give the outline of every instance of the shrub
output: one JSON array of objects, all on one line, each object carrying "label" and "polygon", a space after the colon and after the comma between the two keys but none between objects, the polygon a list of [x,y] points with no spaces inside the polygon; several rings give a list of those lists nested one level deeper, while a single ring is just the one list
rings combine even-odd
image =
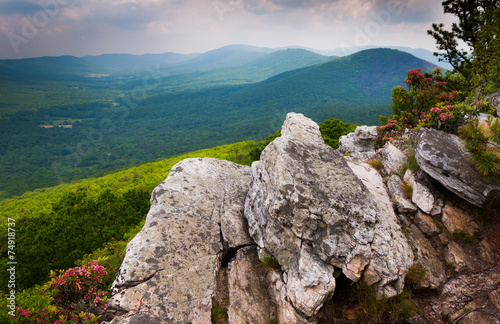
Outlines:
[{"label": "shrub", "polygon": [[43,295],[48,294],[51,298],[51,305],[41,309],[17,307],[15,320],[19,323],[50,323],[61,324],[69,321],[72,323],[97,323],[98,318],[100,317],[99,313],[107,308],[106,301],[107,299],[106,292],[102,290],[104,283],[108,276],[107,271],[94,260],[86,266],[72,268],[65,271],[60,271],[59,276],[55,272],[51,272],[52,280],[38,291]]},{"label": "shrub", "polygon": [[500,177],[500,118],[495,118],[491,116],[485,121],[480,123],[479,119],[471,120],[465,125],[460,128],[460,136],[465,142],[465,146],[472,156],[472,162],[479,174],[487,180],[498,180]]},{"label": "shrub", "polygon": [[344,135],[354,132],[358,124],[352,124],[344,122],[338,119],[331,118],[324,121],[326,122],[319,124],[322,137],[325,143],[326,144],[336,149],[338,148],[339,144],[339,138]]},{"label": "shrub", "polygon": [[422,281],[425,277],[426,273],[426,270],[420,265],[412,265],[408,270],[405,276],[405,281],[410,284],[417,284]]}]

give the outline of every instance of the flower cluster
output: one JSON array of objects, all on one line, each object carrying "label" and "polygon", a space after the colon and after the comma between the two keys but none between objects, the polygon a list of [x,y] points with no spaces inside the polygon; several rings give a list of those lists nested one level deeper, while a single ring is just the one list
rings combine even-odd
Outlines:
[{"label": "flower cluster", "polygon": [[101,289],[104,288],[104,282],[108,275],[107,271],[94,260],[86,266],[72,268],[65,271],[61,271],[58,276],[55,272],[51,272],[52,279],[50,286],[53,294],[51,307],[41,310],[29,310],[18,307],[16,317],[19,323],[53,323],[57,324],[68,323],[97,323],[98,313],[107,308],[106,301],[106,292]]},{"label": "flower cluster", "polygon": [[50,310],[45,307],[42,311],[36,310],[32,311],[18,307],[16,314],[16,322],[22,324],[30,324],[34,323],[51,324],[80,323],[91,324],[98,323],[98,317],[94,314],[87,312],[73,313],[68,310],[60,310],[56,308]]},{"label": "flower cluster", "polygon": [[458,93],[455,91],[446,92],[446,83],[442,78],[440,69],[435,69],[432,74],[427,73],[423,74],[420,68],[408,71],[406,81],[407,89],[401,86],[394,88],[392,92],[392,103],[391,108],[394,114],[391,119],[388,119],[386,124],[378,127],[378,136],[374,139],[379,146],[383,146],[387,142],[391,142],[401,138],[402,134],[406,128],[425,127],[437,128],[445,130],[450,130],[457,122],[461,116],[460,112],[455,107],[455,103],[458,98]]},{"label": "flower cluster", "polygon": [[92,307],[106,307],[103,298],[106,292],[97,290],[103,286],[103,278],[109,276],[103,267],[99,265],[97,261],[91,261],[87,266],[68,269],[66,272],[59,276],[52,272],[53,281],[51,285],[55,292],[53,299],[54,305],[61,306],[70,309],[76,309],[77,304],[82,302]]}]

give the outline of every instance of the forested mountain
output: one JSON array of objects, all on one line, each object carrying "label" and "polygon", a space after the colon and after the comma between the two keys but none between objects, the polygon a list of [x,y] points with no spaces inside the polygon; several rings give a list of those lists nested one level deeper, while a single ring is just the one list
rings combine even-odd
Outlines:
[{"label": "forested mountain", "polygon": [[381,48],[393,49],[405,52],[413,55],[416,57],[434,64],[449,70],[453,69],[451,65],[445,62],[440,62],[438,57],[435,56],[433,52],[422,48],[413,48],[398,46],[390,46],[384,47],[369,45],[365,46],[358,46],[346,47],[323,51],[319,51],[312,49],[307,49],[322,55],[347,56],[358,52],[370,49]]},{"label": "forested mountain", "polygon": [[[88,79],[84,82],[64,83],[32,83],[15,98],[6,93],[5,102],[0,102],[1,115],[0,122],[0,175],[3,181],[0,185],[0,197],[7,197],[37,188],[51,186],[58,183],[102,174],[122,167],[194,150],[243,140],[260,139],[275,132],[281,125],[286,113],[290,111],[302,112],[320,123],[331,117],[361,124],[378,124],[378,115],[391,113],[389,107],[392,87],[402,84],[408,70],[417,67],[429,70],[433,65],[401,51],[385,49],[374,49],[280,74],[263,81],[246,85],[209,87],[210,74],[205,74],[206,79],[193,77],[192,84],[187,83],[172,92],[172,79],[160,76],[156,79],[151,76],[150,87],[144,87],[143,78],[137,78],[137,83],[121,79]],[[291,50],[272,53],[234,69],[227,77],[211,75],[213,83],[231,82],[230,76],[260,68],[263,74],[272,73],[290,66],[293,60],[298,64],[313,64],[314,60],[324,61],[323,57],[300,50]],[[15,83],[3,80],[6,90],[24,86],[22,82]],[[198,85],[205,83],[205,88],[197,90],[196,81]],[[251,77],[258,78],[258,72]]]},{"label": "forested mountain", "polygon": [[60,56],[58,57],[47,57],[20,59],[8,60],[0,60],[0,76],[7,77],[34,79],[47,80],[58,80],[77,79],[90,73],[103,73],[105,70],[82,59],[72,56]]},{"label": "forested mountain", "polygon": [[[325,56],[301,49],[287,49],[270,53],[258,59],[233,67],[216,68],[202,72],[195,72],[176,74],[181,71],[178,66],[158,68],[158,74],[163,80],[160,86],[161,91],[176,91],[188,89],[194,89],[226,85],[233,85],[255,83],[266,79],[284,72],[310,66],[331,60],[337,57],[332,56]],[[148,73],[144,73],[124,83],[121,87],[123,89],[130,89],[141,85],[144,77]],[[201,69],[209,69],[210,65],[206,65]]]}]

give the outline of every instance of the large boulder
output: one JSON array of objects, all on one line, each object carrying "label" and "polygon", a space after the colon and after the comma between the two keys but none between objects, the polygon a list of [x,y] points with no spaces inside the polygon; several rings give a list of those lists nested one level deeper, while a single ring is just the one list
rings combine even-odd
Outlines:
[{"label": "large boulder", "polygon": [[[150,210],[143,228],[128,245],[126,254],[116,279],[112,286],[109,308],[115,311],[117,315],[111,323],[210,323],[215,276],[220,264],[224,245],[235,247],[239,244],[246,244],[251,241],[244,229],[244,222],[233,220],[242,217],[244,202],[250,180],[250,168],[229,162],[212,159],[188,159],[174,165],[167,179],[156,187],[152,194]],[[241,232],[233,230],[221,234],[224,223],[241,225]]]},{"label": "large boulder", "polygon": [[484,182],[471,165],[469,156],[465,150],[463,143],[457,136],[433,129],[421,128],[418,134],[416,153],[415,157],[421,169],[452,192],[463,199],[477,206],[482,207],[490,202],[499,203],[500,191],[499,187]]},{"label": "large boulder", "polygon": [[[282,136],[269,144],[262,153],[261,160],[252,164],[252,180],[245,206],[245,215],[248,220],[250,234],[259,247],[269,252],[278,262],[284,272],[288,299],[297,310],[308,316],[314,315],[334,290],[333,266],[341,268],[346,277],[354,281],[360,280],[366,267],[372,262],[372,269],[379,279],[373,282],[378,284],[380,295],[392,296],[402,290],[402,272],[396,268],[406,269],[411,263],[411,249],[407,248],[402,261],[391,259],[405,248],[399,226],[395,222],[395,214],[385,215],[393,208],[388,194],[383,206],[377,203],[377,199],[349,167],[341,154],[323,143],[317,124],[300,114],[289,113],[282,128]],[[382,179],[378,175],[377,181],[384,187]],[[373,260],[374,254],[379,261]]]}]

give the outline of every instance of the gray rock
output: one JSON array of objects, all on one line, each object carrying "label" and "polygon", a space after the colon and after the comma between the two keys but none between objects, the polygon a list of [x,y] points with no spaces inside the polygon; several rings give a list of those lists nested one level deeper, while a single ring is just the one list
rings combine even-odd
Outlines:
[{"label": "gray rock", "polygon": [[267,285],[265,281],[266,278],[261,278],[259,266],[259,261],[255,247],[246,247],[239,250],[236,255],[229,264],[228,273],[228,278],[229,296],[230,304],[228,310],[228,323],[233,324],[258,323],[269,323],[271,319],[271,314],[275,313],[274,306],[267,292]]},{"label": "gray rock", "polygon": [[499,117],[500,115],[500,91],[498,91],[496,92],[491,94],[486,98],[490,104],[496,108],[497,114]]},{"label": "gray rock", "polygon": [[441,211],[439,206],[433,195],[427,187],[420,182],[416,181],[414,173],[409,168],[404,175],[404,181],[408,184],[413,188],[412,195],[412,202],[416,204],[424,213],[434,215],[432,214],[437,214]]},{"label": "gray rock", "polygon": [[496,289],[498,290],[493,291],[488,294],[489,301],[492,303],[496,310],[500,313],[500,289]]},{"label": "gray rock", "polygon": [[[306,267],[325,272],[325,264],[337,265],[353,280],[359,279],[360,273],[353,273],[353,268],[357,272],[361,272],[368,263],[371,255],[370,246],[374,236],[373,229],[377,214],[377,205],[375,199],[347,165],[342,155],[325,144],[321,138],[317,124],[300,114],[289,113],[282,128],[282,136],[269,144],[262,153],[261,160],[252,164],[252,180],[245,206],[245,215],[248,220],[250,234],[259,247],[266,249],[278,262],[285,272],[284,277],[293,282],[298,279],[289,277],[295,275],[295,264],[300,264],[302,255],[302,246],[306,245],[311,247]],[[300,281],[308,284],[301,293],[307,294],[309,290],[316,289],[321,295],[315,297],[313,304],[298,302],[294,305],[299,311],[306,313],[319,308],[326,297],[331,295],[331,288],[324,289],[320,286],[331,287],[331,283],[318,281],[315,274],[311,273],[309,278],[301,277]],[[294,288],[294,296],[298,294],[298,288]],[[301,272],[302,277],[309,275]],[[294,299],[297,301],[305,299],[301,298]]]},{"label": "gray rock", "polygon": [[487,316],[483,314],[480,310],[484,309],[484,305],[482,305],[478,300],[474,300],[469,303],[461,310],[449,316],[448,320],[450,323],[469,324],[488,324],[492,323]]},{"label": "gray rock", "polygon": [[267,272],[268,292],[274,302],[277,306],[277,312],[278,322],[281,324],[313,324],[317,322],[314,317],[307,319],[301,316],[290,303],[287,298],[286,286],[281,275],[277,270],[272,269]]},{"label": "gray rock", "polygon": [[[477,206],[482,207],[489,202],[499,203],[500,187],[485,183],[470,164],[468,155],[461,140],[456,136],[432,129],[420,128],[418,135],[418,141],[415,156],[420,167],[429,175],[458,196]],[[496,198],[496,202],[492,200]]]},{"label": "gray rock", "polygon": [[333,276],[333,266],[325,264],[317,256],[313,254],[310,247],[304,244],[301,249],[299,258],[292,261],[288,274],[287,286],[287,295],[288,299],[296,309],[299,309],[308,317],[316,314],[324,303],[332,296],[335,289],[335,280]]},{"label": "gray rock", "polygon": [[376,153],[383,164],[384,171],[387,175],[391,175],[396,174],[402,176],[404,175],[400,174],[403,165],[407,162],[407,158],[405,154],[391,143],[387,142],[382,149],[381,149]]},{"label": "gray rock", "polygon": [[450,242],[445,249],[445,253],[444,255],[445,261],[449,263],[452,267],[455,272],[459,272],[467,270],[470,271],[475,271],[479,270],[478,264],[464,251],[460,245],[455,242]]},{"label": "gray rock", "polygon": [[370,159],[374,156],[376,152],[375,143],[373,140],[377,135],[376,126],[358,126],[354,132],[340,137],[339,140],[339,149],[338,149],[341,154],[348,152],[353,156],[360,157],[366,159]]},{"label": "gray rock", "polygon": [[403,183],[401,179],[398,175],[392,175],[389,179],[387,185],[388,189],[393,201],[396,208],[399,213],[414,213],[417,211],[417,207],[412,202],[406,195],[403,188]]},{"label": "gray rock", "polygon": [[364,274],[364,281],[368,284],[376,284],[378,296],[390,298],[398,294],[402,291],[404,284],[404,274],[413,262],[414,256],[406,238],[403,233],[393,209],[392,202],[385,188],[384,182],[379,173],[368,164],[358,161],[349,161],[349,166],[368,189],[374,196],[377,202],[377,221],[374,227],[374,237],[371,247],[372,255],[367,269]]},{"label": "gray rock", "polygon": [[458,321],[458,324],[491,324],[491,322],[486,315],[478,311],[473,311],[464,316],[461,320]]},{"label": "gray rock", "polygon": [[[166,180],[156,187],[152,194],[151,205],[144,227],[128,245],[126,254],[116,279],[111,288],[110,308],[116,310],[118,315],[111,323],[210,323],[212,298],[216,273],[219,267],[223,249],[221,234],[221,224],[227,215],[235,216],[241,213],[250,178],[250,168],[229,162],[212,159],[187,159],[175,165]],[[226,235],[231,241],[230,245],[249,241],[245,233],[232,232]]]}]

